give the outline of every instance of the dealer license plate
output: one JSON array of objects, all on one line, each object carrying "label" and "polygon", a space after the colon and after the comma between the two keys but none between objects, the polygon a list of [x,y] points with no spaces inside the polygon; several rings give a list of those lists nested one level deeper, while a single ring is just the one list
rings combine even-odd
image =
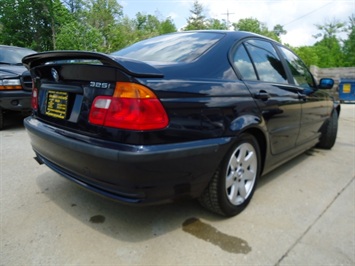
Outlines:
[{"label": "dealer license plate", "polygon": [[52,91],[48,91],[47,94],[47,98],[46,115],[57,118],[61,119],[65,119],[67,112],[68,97],[68,93],[66,92]]}]

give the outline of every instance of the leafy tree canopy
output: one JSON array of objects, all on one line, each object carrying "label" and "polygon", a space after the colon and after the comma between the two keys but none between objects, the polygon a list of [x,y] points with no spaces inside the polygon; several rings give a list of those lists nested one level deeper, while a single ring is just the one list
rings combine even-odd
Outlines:
[{"label": "leafy tree canopy", "polygon": [[237,23],[233,23],[233,26],[235,30],[243,31],[247,31],[263,35],[270,38],[280,42],[281,41],[279,37],[280,35],[285,34],[286,34],[286,32],[281,25],[276,25],[273,30],[270,31],[265,24],[254,18],[247,18],[245,19],[240,19]]},{"label": "leafy tree canopy", "polygon": [[[31,48],[38,51],[43,51],[59,49],[72,49],[106,52],[111,52],[122,48],[143,39],[163,34],[177,31],[175,24],[171,18],[161,18],[161,16],[138,12],[134,18],[130,18],[124,15],[124,10],[117,0],[0,0],[0,43]],[[311,46],[293,47],[308,66],[315,65],[322,67],[355,66],[355,18],[353,14],[348,20],[343,22],[335,20],[316,26],[318,32],[315,36],[317,42]],[[212,29],[225,30],[229,29],[226,21],[207,17],[204,6],[197,0],[192,5],[185,30],[205,30]],[[276,25],[271,29],[264,23],[255,18],[245,18],[231,24],[234,30],[250,31],[279,41],[286,32],[282,25]],[[338,36],[343,36],[343,40]]]},{"label": "leafy tree canopy", "polygon": [[344,66],[355,66],[355,15],[351,15],[353,16],[349,17],[348,25],[346,29],[348,34],[348,38],[344,41],[343,51],[344,57]]}]

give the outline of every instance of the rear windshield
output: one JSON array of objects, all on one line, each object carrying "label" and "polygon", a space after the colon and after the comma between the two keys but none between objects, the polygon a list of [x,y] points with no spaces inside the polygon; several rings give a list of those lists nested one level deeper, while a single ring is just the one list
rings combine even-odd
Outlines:
[{"label": "rear windshield", "polygon": [[190,62],[194,60],[205,52],[224,36],[224,35],[220,33],[194,32],[189,33],[178,33],[160,36],[142,41],[134,44],[128,47],[113,53],[112,55],[125,57],[137,60],[144,61],[171,62]]}]

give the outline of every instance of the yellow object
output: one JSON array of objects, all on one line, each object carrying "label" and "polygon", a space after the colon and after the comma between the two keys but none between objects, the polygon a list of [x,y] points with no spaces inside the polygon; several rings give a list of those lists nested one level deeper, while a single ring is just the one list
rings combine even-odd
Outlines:
[{"label": "yellow object", "polygon": [[351,84],[347,83],[348,84],[343,84],[343,93],[350,93],[351,91]]}]

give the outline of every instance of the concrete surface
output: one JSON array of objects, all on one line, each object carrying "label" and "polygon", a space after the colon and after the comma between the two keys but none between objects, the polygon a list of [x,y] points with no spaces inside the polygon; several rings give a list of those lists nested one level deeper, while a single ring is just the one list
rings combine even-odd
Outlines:
[{"label": "concrete surface", "polygon": [[13,116],[6,129],[0,132],[1,160],[0,176],[1,180],[1,234],[0,265],[272,265],[355,265],[355,166],[355,105],[342,105],[337,142],[332,150],[312,149],[263,177],[251,203],[243,213],[230,219],[223,219],[204,210],[195,201],[154,207],[134,208],[121,205],[86,191],[61,177],[44,166],[38,165],[34,160],[28,137],[19,118]]}]

